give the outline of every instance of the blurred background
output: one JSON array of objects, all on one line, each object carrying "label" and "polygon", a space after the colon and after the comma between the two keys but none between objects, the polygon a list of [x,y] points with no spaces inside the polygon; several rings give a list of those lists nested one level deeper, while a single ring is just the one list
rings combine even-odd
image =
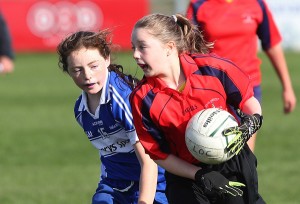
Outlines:
[{"label": "blurred background", "polygon": [[[0,76],[0,204],[61,204],[65,203],[82,204],[89,204],[99,179],[99,163],[98,152],[89,142],[84,133],[75,121],[73,114],[73,104],[81,92],[73,83],[71,79],[58,68],[58,58],[55,51],[57,45],[63,37],[74,30],[83,29],[96,30],[106,28],[114,28],[114,43],[119,45],[119,50],[114,54],[113,59],[126,68],[125,72],[141,77],[142,73],[137,67],[131,55],[130,33],[134,23],[141,17],[150,13],[162,13],[170,15],[177,13],[185,13],[188,0],[86,0],[82,1],[76,0],[0,0],[0,11],[6,20],[12,39],[12,46],[15,53],[15,69],[13,73]],[[300,131],[298,121],[300,111],[298,106],[294,112],[288,115],[283,115],[280,83],[271,65],[263,54],[258,53],[262,60],[263,84],[263,106],[265,122],[258,136],[255,153],[258,159],[259,191],[268,204],[293,204],[300,203],[300,169],[300,160],[298,156],[300,152]],[[300,99],[300,71],[299,67],[300,61],[300,0],[267,0],[283,37],[283,45],[297,98]]]},{"label": "blurred background", "polygon": [[[125,1],[115,0],[91,0],[87,1],[69,0],[46,0],[42,1],[34,0],[0,0],[0,10],[5,17],[13,38],[13,46],[16,51],[53,51],[60,39],[74,30],[83,29],[88,29],[95,30],[109,27],[115,30],[114,42],[121,46],[121,49],[130,49],[130,43],[129,39],[132,26],[140,17],[148,13],[160,12],[169,15],[176,13],[185,14],[186,8],[188,4],[189,0],[166,0],[162,1],[156,0],[129,0]],[[273,13],[283,37],[283,48],[300,51],[300,28],[298,25],[299,20],[300,0],[294,0],[282,1],[280,0],[267,0],[269,6]]]}]

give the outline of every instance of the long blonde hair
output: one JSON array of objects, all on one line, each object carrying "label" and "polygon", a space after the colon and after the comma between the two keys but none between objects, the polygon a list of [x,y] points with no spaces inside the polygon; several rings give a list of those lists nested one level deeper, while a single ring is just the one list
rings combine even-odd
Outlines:
[{"label": "long blonde hair", "polygon": [[134,29],[140,28],[147,29],[148,33],[159,39],[162,43],[166,43],[170,41],[174,41],[176,43],[177,49],[180,54],[184,52],[193,53],[201,53],[205,54],[210,52],[210,49],[212,49],[214,44],[213,42],[208,42],[205,40],[203,35],[196,25],[195,25],[188,19],[182,15],[178,14],[171,16],[155,13],[157,14],[151,14],[146,16],[142,18],[135,24]]}]

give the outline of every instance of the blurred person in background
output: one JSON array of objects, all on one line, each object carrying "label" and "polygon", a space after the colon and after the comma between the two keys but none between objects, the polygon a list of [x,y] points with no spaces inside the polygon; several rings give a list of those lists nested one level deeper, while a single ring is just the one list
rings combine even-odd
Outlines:
[{"label": "blurred person in background", "polygon": [[101,165],[101,178],[95,193],[92,199],[92,204],[98,204],[102,203],[111,204],[115,203],[128,204],[150,204],[154,203],[159,204],[163,204],[168,203],[165,194],[165,183],[164,170],[160,167],[146,154],[144,149],[138,139],[132,119],[131,108],[129,104],[129,96],[137,80],[129,75],[123,74],[123,68],[121,65],[111,64],[110,58],[111,50],[110,30],[103,30],[98,32],[79,31],[72,34],[66,38],[58,45],[59,63],[60,68],[70,76],[78,87],[83,91],[75,103],[74,112],[76,120],[83,129],[91,143],[99,150]]},{"label": "blurred person in background", "polygon": [[14,53],[12,47],[12,43],[11,38],[8,27],[4,18],[2,14],[0,12],[0,74],[4,74],[13,72],[14,70]]},{"label": "blurred person in background", "polygon": [[[220,56],[228,58],[235,63],[248,74],[253,84],[255,97],[261,102],[262,98],[261,87],[261,72],[260,68],[261,62],[257,55],[258,49],[257,39],[260,39],[262,49],[266,54],[273,66],[280,80],[282,87],[283,110],[286,114],[292,112],[296,106],[296,97],[292,85],[285,57],[281,44],[282,38],[266,3],[264,0],[191,0],[187,9],[187,17],[202,30],[206,40],[216,42],[212,51]],[[248,144],[251,150],[254,151],[255,145],[256,135],[253,135]]]}]

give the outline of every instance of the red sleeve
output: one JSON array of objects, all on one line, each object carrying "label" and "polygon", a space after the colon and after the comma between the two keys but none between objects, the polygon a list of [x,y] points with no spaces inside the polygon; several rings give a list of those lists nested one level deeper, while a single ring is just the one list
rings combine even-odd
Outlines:
[{"label": "red sleeve", "polygon": [[195,16],[195,15],[194,11],[192,5],[193,7],[193,4],[191,0],[190,3],[188,5],[186,12],[186,17],[191,20],[197,20],[192,18]]},{"label": "red sleeve", "polygon": [[[149,132],[149,129],[154,130],[158,128],[154,125],[151,125],[151,127],[149,127],[149,124],[151,124],[152,120],[149,113],[149,108],[147,104],[143,102],[145,94],[144,95],[142,90],[145,90],[145,87],[141,86],[138,86],[131,94],[131,101],[130,99],[132,109],[133,119],[136,130],[138,136],[140,141],[144,148],[146,153],[154,160],[164,160],[169,155],[163,152],[162,152],[158,143],[154,138]],[[146,92],[144,91],[144,93],[148,93]],[[146,121],[147,123],[148,125],[146,125]]]},{"label": "red sleeve", "polygon": [[260,1],[259,0],[260,9],[261,7],[263,15],[263,19],[262,21],[259,25],[257,32],[257,34],[261,41],[261,43],[263,50],[267,50],[272,47],[281,42],[282,38],[273,18],[272,14],[264,0]]},{"label": "red sleeve", "polygon": [[191,0],[187,8],[186,13],[186,17],[192,21],[194,23],[192,24],[198,25],[199,21],[198,20],[197,14],[200,6],[206,1],[202,0]]},{"label": "red sleeve", "polygon": [[[221,60],[222,65],[221,65],[229,79],[231,79],[229,81],[233,84],[234,84],[237,89],[232,89],[232,87],[228,87],[226,86],[224,87],[229,99],[228,104],[230,104],[237,107],[237,103],[239,108],[242,108],[244,104],[247,100],[253,96],[253,84],[251,83],[249,75],[245,72],[239,67],[235,64],[229,60]],[[241,97],[236,97],[239,95]]]},{"label": "red sleeve", "polygon": [[[241,108],[248,99],[253,96],[253,85],[250,80],[249,75],[229,59],[223,58],[219,56],[214,54],[202,55],[198,55],[194,54],[193,57],[196,63],[200,67],[208,67],[212,70],[215,77],[219,79],[227,95],[227,99],[226,103],[232,106],[237,108]],[[203,68],[200,69],[203,70]]]}]

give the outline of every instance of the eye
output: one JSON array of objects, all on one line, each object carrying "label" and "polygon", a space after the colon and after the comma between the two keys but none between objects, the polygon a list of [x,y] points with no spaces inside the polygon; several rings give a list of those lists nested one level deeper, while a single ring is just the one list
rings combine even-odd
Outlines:
[{"label": "eye", "polygon": [[141,45],[142,46],[139,46],[140,51],[141,50],[145,49],[145,46]]},{"label": "eye", "polygon": [[89,67],[92,69],[97,69],[98,68],[98,64],[94,64]]},{"label": "eye", "polygon": [[133,46],[131,48],[133,52],[137,50],[141,50],[140,51],[145,49],[147,47],[144,45],[138,45],[137,47]]},{"label": "eye", "polygon": [[81,71],[81,69],[79,68],[74,68],[72,71],[72,72],[77,73]]}]

